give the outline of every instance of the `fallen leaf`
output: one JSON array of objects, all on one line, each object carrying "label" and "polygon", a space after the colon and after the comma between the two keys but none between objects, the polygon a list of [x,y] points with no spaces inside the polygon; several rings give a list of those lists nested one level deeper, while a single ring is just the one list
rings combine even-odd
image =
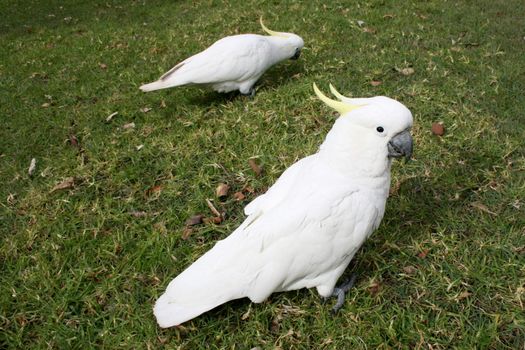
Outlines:
[{"label": "fallen leaf", "polygon": [[205,199],[206,203],[214,215],[218,217],[222,217],[221,213],[216,209],[212,202],[208,199]]},{"label": "fallen leaf", "polygon": [[208,224],[219,224],[223,221],[222,217],[220,217],[214,216],[216,217],[211,217],[205,218],[203,219],[203,223]]},{"label": "fallen leaf", "polygon": [[102,69],[107,69],[107,64],[103,63],[99,63],[99,67]]},{"label": "fallen leaf", "polygon": [[133,122],[125,124],[121,127],[126,130],[126,129],[130,129],[135,128],[135,123]]},{"label": "fallen leaf", "polygon": [[154,194],[160,193],[160,192],[162,188],[160,185],[158,185],[150,188],[145,191],[145,196],[148,197]]},{"label": "fallen leaf", "polygon": [[44,102],[41,106],[42,108],[46,108],[50,107],[51,104],[47,102],[45,104]]},{"label": "fallen leaf", "polygon": [[193,226],[201,224],[203,221],[204,215],[200,214],[196,214],[198,215],[195,215],[186,220],[185,225],[188,226]]},{"label": "fallen leaf", "polygon": [[445,129],[444,131],[444,126],[440,123],[433,123],[431,127],[431,130],[434,135],[440,136],[444,135]]},{"label": "fallen leaf", "polygon": [[271,322],[270,327],[270,331],[273,333],[278,333],[280,329],[280,318],[283,318],[279,316],[276,316]]},{"label": "fallen leaf", "polygon": [[139,145],[135,147],[137,151],[139,151],[145,146],[142,144],[140,145]]},{"label": "fallen leaf", "polygon": [[164,100],[163,101],[162,99],[160,104],[161,108],[166,108],[167,106]]},{"label": "fallen leaf", "polygon": [[397,195],[398,192],[400,188],[402,182],[397,180],[393,186],[392,185],[389,191],[389,196],[392,196]]},{"label": "fallen leaf", "polygon": [[471,206],[480,210],[484,212],[492,215],[496,215],[496,213],[492,211],[485,205],[480,202],[475,201],[477,202],[471,202]]},{"label": "fallen leaf", "polygon": [[374,296],[380,291],[381,287],[380,283],[378,282],[372,282],[368,288],[369,293]]},{"label": "fallen leaf", "polygon": [[216,193],[217,197],[221,200],[223,200],[227,197],[230,187],[230,186],[224,183],[220,183],[217,187],[216,189]]},{"label": "fallen leaf", "polygon": [[457,298],[457,300],[462,300],[470,296],[471,295],[473,294],[467,291],[463,291],[462,294],[461,292]]},{"label": "fallen leaf", "polygon": [[363,32],[374,34],[376,33],[376,29],[368,27],[364,27],[366,28],[363,28]]},{"label": "fallen leaf", "polygon": [[365,23],[365,22],[361,20],[357,20],[357,23],[359,27],[362,27]]},{"label": "fallen leaf", "polygon": [[411,275],[417,272],[417,269],[413,266],[407,266],[403,267],[403,270],[406,274]]},{"label": "fallen leaf", "polygon": [[106,122],[110,122],[114,116],[115,116],[119,113],[117,112],[113,112],[113,113],[109,115],[106,119]]},{"label": "fallen leaf", "polygon": [[130,212],[131,215],[135,217],[146,217],[147,215],[148,214],[144,211],[134,211]]},{"label": "fallen leaf", "polygon": [[74,185],[74,177],[69,177],[60,183],[54,186],[51,192],[54,192],[60,190],[69,189],[73,187]]},{"label": "fallen leaf", "polygon": [[255,192],[254,188],[251,186],[246,186],[241,190],[244,192],[246,192],[252,194]]},{"label": "fallen leaf", "polygon": [[187,240],[189,236],[193,233],[193,229],[190,227],[185,227],[182,234],[181,238],[184,240]]},{"label": "fallen leaf", "polygon": [[255,160],[255,159],[251,158],[253,159],[249,159],[248,161],[251,168],[255,173],[258,177],[259,176],[262,174],[262,167],[259,166]]},{"label": "fallen leaf", "polygon": [[245,195],[241,192],[238,192],[234,193],[233,197],[238,201],[243,201],[245,199]]},{"label": "fallen leaf", "polygon": [[33,175],[36,168],[36,158],[32,158],[30,162],[30,164],[28,170],[28,175],[31,176]]},{"label": "fallen leaf", "polygon": [[77,147],[79,146],[79,142],[77,137],[75,135],[71,134],[69,136],[69,142],[71,146]]},{"label": "fallen leaf", "polygon": [[251,311],[251,305],[250,303],[248,310],[241,316],[241,320],[243,320],[243,321],[249,318]]},{"label": "fallen leaf", "polygon": [[372,80],[370,83],[371,86],[378,86],[382,84],[382,82],[380,81]]},{"label": "fallen leaf", "polygon": [[411,75],[415,73],[415,70],[413,68],[409,67],[408,68],[404,68],[399,70],[399,72],[403,75],[407,76]]},{"label": "fallen leaf", "polygon": [[152,108],[146,107],[142,108],[141,107],[141,111],[144,113],[147,113],[152,110]]},{"label": "fallen leaf", "polygon": [[382,17],[385,19],[391,19],[397,17],[393,14],[386,14]]},{"label": "fallen leaf", "polygon": [[428,254],[430,250],[431,249],[426,249],[424,250],[417,255],[418,257],[423,259],[426,258],[426,257]]}]

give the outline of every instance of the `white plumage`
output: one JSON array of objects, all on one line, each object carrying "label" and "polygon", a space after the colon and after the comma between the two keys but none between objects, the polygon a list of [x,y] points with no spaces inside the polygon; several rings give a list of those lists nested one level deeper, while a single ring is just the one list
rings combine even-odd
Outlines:
[{"label": "white plumage", "polygon": [[246,297],[257,303],[263,301],[273,292],[316,287],[322,297],[331,297],[336,282],[365,240],[381,223],[389,190],[391,158],[411,154],[412,146],[409,131],[412,124],[411,112],[400,103],[385,97],[359,99],[360,107],[330,100],[323,100],[343,114],[335,123],[318,152],[299,161],[288,168],[268,191],[245,207],[246,220],[229,236],[221,241],[173,280],[155,304],[154,313],[161,328],[178,325],[230,300]]},{"label": "white plumage", "polygon": [[214,90],[220,92],[227,92],[238,90],[243,94],[254,94],[254,85],[268,68],[286,59],[295,59],[299,57],[300,52],[304,45],[303,39],[292,33],[275,32],[267,29],[261,21],[264,30],[268,32],[271,36],[265,36],[253,34],[246,34],[224,37],[203,51],[182,61],[166,73],[158,80],[140,87],[141,91],[150,91],[179,86],[196,84],[209,86]]}]

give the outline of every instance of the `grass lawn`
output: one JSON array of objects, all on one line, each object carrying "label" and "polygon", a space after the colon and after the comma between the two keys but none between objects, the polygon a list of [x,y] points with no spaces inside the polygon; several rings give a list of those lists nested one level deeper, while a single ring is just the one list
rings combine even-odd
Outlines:
[{"label": "grass lawn", "polygon": [[[408,349],[523,349],[525,345],[525,26],[525,2],[520,0],[442,1],[269,1],[124,1],[0,1],[0,263],[0,348],[69,348],[192,349],[205,348],[318,349]],[[313,81],[327,93],[329,81],[349,96],[387,95],[404,103],[414,112],[415,161],[394,163],[392,189],[383,223],[349,266],[359,277],[342,310],[333,317],[313,289],[278,294],[261,304],[251,304],[247,299],[230,302],[177,328],[162,330],[156,324],[151,307],[169,281],[243,221],[242,208],[277,179],[291,163],[316,151],[336,116],[312,94]],[[137,87],[156,78],[179,61],[227,35],[249,32],[262,33],[257,20],[262,13],[270,29],[295,32],[304,38],[306,47],[300,60],[283,62],[262,76],[255,99],[192,88],[178,88],[143,94]],[[197,225],[188,237],[184,222],[194,214],[211,215],[206,198],[227,215],[224,223]],[[246,198],[239,202],[231,196],[221,203],[215,196],[215,188],[222,182],[230,184],[232,193],[245,189]],[[446,129],[442,137],[431,134],[431,124],[440,121]],[[247,161],[252,158],[265,169],[258,177]],[[32,177],[27,172],[32,158],[37,164]]]}]

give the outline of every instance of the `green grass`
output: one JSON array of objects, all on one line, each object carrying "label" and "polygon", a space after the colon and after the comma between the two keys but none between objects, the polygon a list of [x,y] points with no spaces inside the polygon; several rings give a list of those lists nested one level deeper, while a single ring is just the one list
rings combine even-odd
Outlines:
[{"label": "green grass", "polygon": [[[0,228],[1,232],[0,343],[1,348],[153,348],[318,349],[324,348],[523,349],[525,345],[525,138],[524,2],[495,0],[447,2],[437,1],[280,2],[238,1],[225,4],[219,1],[112,1],[0,1],[0,46]],[[350,266],[360,276],[342,311],[333,318],[312,289],[277,294],[261,305],[242,300],[226,304],[178,328],[160,330],[150,309],[169,281],[243,220],[242,207],[274,182],[291,163],[315,151],[332,125],[335,116],[313,96],[311,85],[315,80],[326,91],[330,81],[343,93],[354,96],[388,95],[406,104],[414,112],[415,161],[394,164],[393,183],[398,190],[389,198],[384,221]],[[253,100],[191,88],[182,88],[145,94],[137,86],[154,79],[180,60],[227,35],[246,32],[261,33],[257,20],[262,13],[270,29],[297,32],[307,43],[300,61],[288,61],[271,69],[260,82]],[[204,199],[209,198],[228,215],[221,225],[201,225],[186,241],[181,238],[186,218],[198,213],[210,214]],[[222,205],[214,197],[216,185],[227,181],[235,192],[249,185],[256,190],[241,204],[230,198]],[[265,169],[263,176],[257,178],[246,161],[254,156]],[[52,192],[54,185],[74,176],[74,188]],[[431,123],[442,122],[447,130],[443,138],[431,134]],[[26,173],[32,157],[38,161],[33,177]],[[397,69],[412,67],[415,73],[404,77]],[[70,144],[70,134],[77,137],[80,147]],[[136,127],[125,130],[122,126],[133,121]],[[113,112],[119,112],[109,123],[105,118]],[[378,86],[369,85],[373,79],[383,82]],[[160,192],[147,190],[160,185]]]}]

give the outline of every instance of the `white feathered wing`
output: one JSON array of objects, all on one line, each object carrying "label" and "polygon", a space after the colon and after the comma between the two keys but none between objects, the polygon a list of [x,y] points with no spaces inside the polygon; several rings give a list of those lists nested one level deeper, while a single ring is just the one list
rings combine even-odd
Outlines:
[{"label": "white feathered wing", "polygon": [[220,92],[228,92],[241,88],[245,85],[248,90],[273,63],[270,44],[264,35],[244,34],[222,38],[203,51],[181,62],[168,71],[158,81],[140,86],[141,91],[150,91],[191,84],[209,84],[216,90]]},{"label": "white feathered wing", "polygon": [[254,302],[262,302],[273,292],[316,287],[321,295],[327,296],[331,294],[337,280],[365,239],[378,226],[384,211],[384,200],[378,199],[377,207],[372,204],[374,194],[358,187],[350,181],[324,164],[316,153],[301,160],[288,168],[267,193],[257,198],[244,209],[248,217],[231,235],[217,244],[172,281],[163,295],[156,302],[154,312],[160,327],[171,327],[191,319],[221,304],[237,298],[248,297]]}]

